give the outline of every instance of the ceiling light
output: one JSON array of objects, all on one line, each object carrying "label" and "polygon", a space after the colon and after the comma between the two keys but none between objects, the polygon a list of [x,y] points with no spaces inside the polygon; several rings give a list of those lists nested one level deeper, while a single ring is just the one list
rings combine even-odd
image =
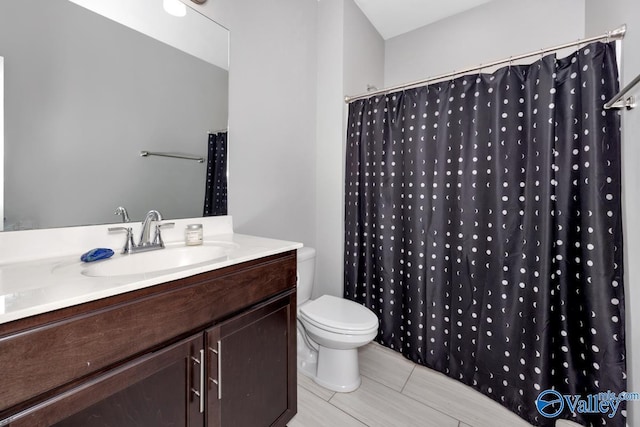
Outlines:
[{"label": "ceiling light", "polygon": [[179,0],[163,0],[163,7],[166,12],[171,15],[178,17],[184,17],[187,11],[186,9],[186,5]]}]

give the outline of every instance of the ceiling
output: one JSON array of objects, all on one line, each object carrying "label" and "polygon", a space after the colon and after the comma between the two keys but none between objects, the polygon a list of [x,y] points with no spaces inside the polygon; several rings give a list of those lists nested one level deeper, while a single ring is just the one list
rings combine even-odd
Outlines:
[{"label": "ceiling", "polygon": [[421,27],[442,19],[462,12],[488,2],[492,0],[355,0],[356,3],[385,40]]}]

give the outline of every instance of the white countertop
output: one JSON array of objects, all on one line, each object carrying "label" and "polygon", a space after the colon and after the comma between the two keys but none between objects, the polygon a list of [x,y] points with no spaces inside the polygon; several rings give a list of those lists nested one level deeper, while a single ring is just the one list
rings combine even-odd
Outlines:
[{"label": "white countertop", "polygon": [[[204,224],[204,244],[226,248],[223,256],[209,262],[157,272],[105,277],[90,277],[82,274],[83,269],[96,263],[108,263],[111,259],[83,264],[79,259],[81,254],[95,247],[109,247],[117,253],[110,259],[122,257],[135,257],[144,254],[120,255],[124,234],[115,239],[107,234],[108,225],[34,231],[20,236],[10,233],[26,233],[22,232],[0,233],[0,324],[27,317],[135,290],[287,251],[303,247],[300,243],[264,238],[233,233],[230,217],[212,217],[175,221],[175,230],[162,230],[168,248],[184,246],[183,232],[186,224],[195,222]],[[90,245],[101,239],[112,244]],[[28,253],[39,247],[38,256]],[[15,245],[13,251],[7,250],[11,244]],[[65,234],[66,238],[61,240],[59,233]],[[31,247],[31,251],[25,250],[24,246]]]}]

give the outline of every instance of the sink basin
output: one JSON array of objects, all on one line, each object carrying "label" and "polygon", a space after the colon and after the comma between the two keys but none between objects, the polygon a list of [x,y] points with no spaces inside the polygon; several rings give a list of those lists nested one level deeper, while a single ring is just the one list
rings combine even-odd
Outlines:
[{"label": "sink basin", "polygon": [[128,255],[117,255],[112,258],[94,263],[82,269],[82,275],[93,277],[107,277],[162,272],[169,270],[198,266],[222,260],[226,258],[229,248],[221,245],[203,245],[199,246],[178,246],[152,251]]}]

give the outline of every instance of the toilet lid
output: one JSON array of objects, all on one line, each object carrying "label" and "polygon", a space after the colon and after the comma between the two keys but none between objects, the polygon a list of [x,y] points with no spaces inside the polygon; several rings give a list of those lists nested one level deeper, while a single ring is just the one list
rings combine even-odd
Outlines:
[{"label": "toilet lid", "polygon": [[300,308],[300,316],[323,329],[339,331],[343,331],[346,333],[356,334],[359,332],[369,332],[378,328],[378,319],[375,314],[368,309],[361,305],[349,300],[328,295],[324,295],[317,299],[309,302]]}]

